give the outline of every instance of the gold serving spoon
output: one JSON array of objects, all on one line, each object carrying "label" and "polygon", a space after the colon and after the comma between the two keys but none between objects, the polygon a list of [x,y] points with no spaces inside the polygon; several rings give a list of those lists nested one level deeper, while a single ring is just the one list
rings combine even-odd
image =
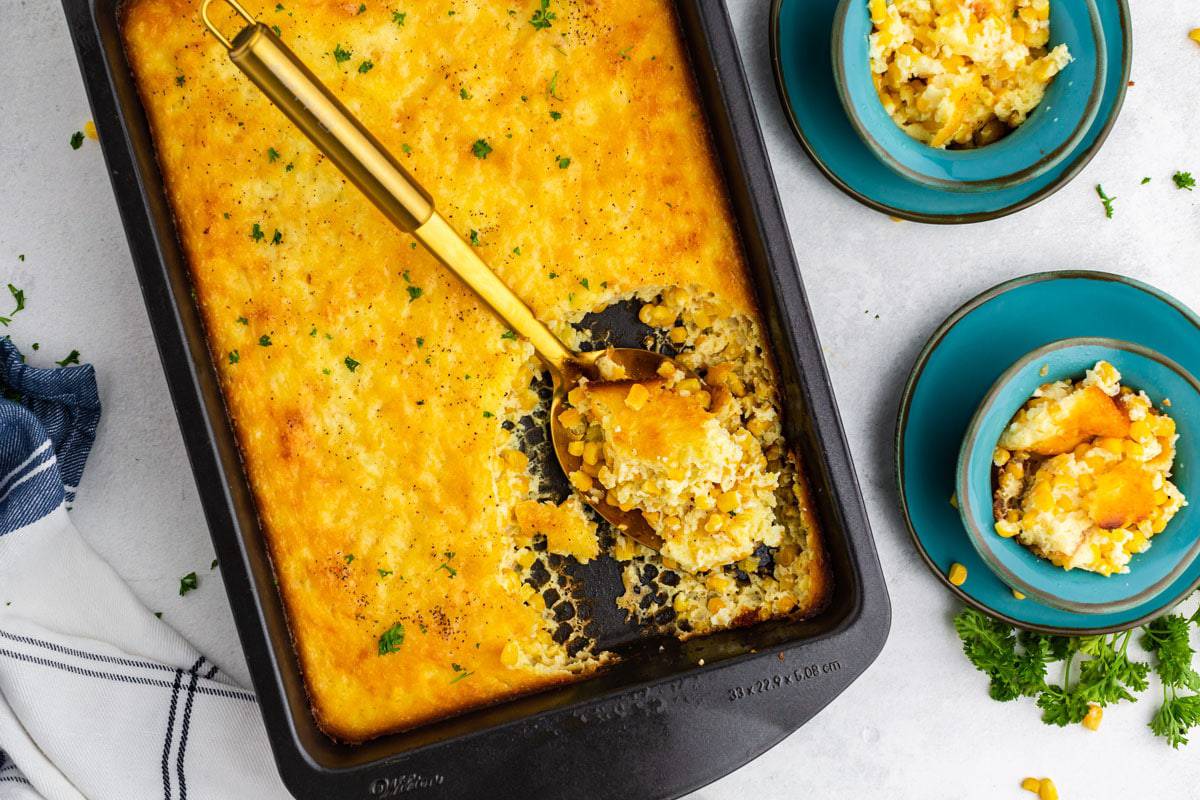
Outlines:
[{"label": "gold serving spoon", "polygon": [[[665,355],[634,348],[618,348],[582,353],[573,352],[538,319],[519,297],[492,272],[473,249],[435,209],[432,198],[364,126],[267,26],[255,20],[236,0],[224,0],[247,24],[232,40],[225,37],[209,18],[209,7],[217,0],[203,0],[199,11],[204,25],[228,52],[231,60],[399,229],[411,234],[479,296],[511,329],[528,340],[551,371],[553,382],[551,425],[553,447],[566,475],[581,468],[581,458],[568,453],[569,436],[558,420],[568,391],[583,377],[601,382],[596,361],[603,354],[622,370],[624,382],[656,380],[665,361],[690,374]],[[637,508],[626,512],[603,501],[595,504],[583,493],[579,495],[613,526],[650,548],[658,550],[664,543]]]}]

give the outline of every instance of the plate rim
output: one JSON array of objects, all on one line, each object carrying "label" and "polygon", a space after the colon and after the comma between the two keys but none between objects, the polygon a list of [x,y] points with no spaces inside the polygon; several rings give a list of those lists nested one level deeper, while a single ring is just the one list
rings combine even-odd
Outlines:
[{"label": "plate rim", "polygon": [[790,128],[808,157],[832,184],[854,200],[885,215],[910,221],[938,225],[968,224],[998,219],[1023,210],[1049,197],[1074,180],[1093,158],[1105,142],[1122,110],[1129,83],[1132,59],[1132,24],[1128,0],[1113,0],[1118,8],[1122,45],[1121,74],[1118,93],[1096,140],[1070,162],[1063,173],[1048,185],[1016,202],[996,210],[961,214],[943,214],[915,212],[881,203],[850,187],[815,153],[798,121],[783,75],[779,18],[784,0],[772,0],[769,11],[769,39],[770,57],[775,86]]},{"label": "plate rim", "polygon": [[893,476],[902,518],[914,548],[932,574],[964,604],[1019,629],[1052,635],[1104,635],[1136,628],[1167,612],[1200,587],[1200,575],[1184,590],[1136,619],[1105,627],[1079,627],[1043,625],[1022,620],[994,609],[955,586],[933,561],[924,547],[915,529],[908,506],[904,476],[904,432],[908,419],[914,390],[930,357],[953,327],[974,310],[993,299],[1014,289],[1051,280],[1074,279],[1098,280],[1123,284],[1151,295],[1177,310],[1200,331],[1200,315],[1169,294],[1145,282],[1120,274],[1096,270],[1069,269],[1044,271],[1015,277],[995,285],[972,297],[955,309],[933,332],[919,351],[901,394],[893,441]]}]

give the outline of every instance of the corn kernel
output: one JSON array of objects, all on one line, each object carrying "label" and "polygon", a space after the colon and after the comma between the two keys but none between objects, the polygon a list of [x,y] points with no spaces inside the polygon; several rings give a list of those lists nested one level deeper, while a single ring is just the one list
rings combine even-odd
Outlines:
[{"label": "corn kernel", "polygon": [[1153,434],[1152,428],[1150,422],[1145,419],[1140,419],[1133,422],[1130,427],[1130,436],[1138,441],[1149,439]]},{"label": "corn kernel", "polygon": [[792,544],[785,544],[775,553],[775,562],[778,566],[787,567],[793,563],[798,554],[798,548]]},{"label": "corn kernel", "polygon": [[516,560],[518,564],[524,569],[529,568],[536,559],[536,554],[531,550],[525,549],[520,552]]},{"label": "corn kernel", "polygon": [[672,325],[676,319],[677,314],[673,309],[660,305],[655,310],[653,316],[655,326],[664,328]]},{"label": "corn kernel", "polygon": [[775,612],[779,614],[785,614],[791,611],[797,604],[797,599],[790,593],[784,593],[779,596],[775,602]]},{"label": "corn kernel", "polygon": [[586,442],[583,448],[582,458],[585,463],[589,465],[595,465],[599,463],[601,451],[601,444],[598,442]]},{"label": "corn kernel", "polygon": [[1122,455],[1124,448],[1124,440],[1114,437],[1103,437],[1096,441],[1097,446],[1106,451],[1115,455]]},{"label": "corn kernel", "polygon": [[1042,778],[1040,782],[1038,793],[1039,800],[1058,800],[1059,796],[1055,785],[1051,779],[1047,778]]},{"label": "corn kernel", "polygon": [[699,392],[702,387],[700,382],[697,378],[686,378],[677,384],[676,389],[681,392],[694,393]]},{"label": "corn kernel", "polygon": [[1011,538],[1017,535],[1020,530],[1020,526],[1013,522],[1006,520],[1002,520],[995,523],[994,527],[997,534],[1003,538]]},{"label": "corn kernel", "polygon": [[654,322],[656,306],[648,303],[642,306],[638,313],[638,320],[644,324],[652,326]]},{"label": "corn kernel", "polygon": [[709,515],[704,526],[705,531],[711,533],[717,532],[723,528],[725,521],[725,517],[720,514],[714,513]]},{"label": "corn kernel", "polygon": [[733,583],[732,579],[720,572],[714,572],[707,577],[705,584],[710,591],[719,592],[725,592]]},{"label": "corn kernel", "polygon": [[568,402],[573,405],[581,405],[587,400],[587,389],[581,386],[577,386],[569,391],[567,395]]},{"label": "corn kernel", "polygon": [[680,326],[678,326],[671,329],[668,334],[668,340],[675,344],[682,344],[687,338],[687,328]]},{"label": "corn kernel", "polygon": [[707,600],[707,607],[710,614],[716,614],[725,608],[725,602],[722,598],[714,597]]},{"label": "corn kernel", "polygon": [[509,449],[503,452],[502,458],[509,467],[518,470],[523,470],[528,464],[528,458],[522,451],[515,449]]},{"label": "corn kernel", "polygon": [[568,407],[560,412],[558,419],[560,424],[569,431],[573,432],[582,430],[583,420],[582,416],[578,410],[572,407]]},{"label": "corn kernel", "polygon": [[581,440],[578,440],[568,443],[568,451],[571,456],[582,457],[586,444]]},{"label": "corn kernel", "polygon": [[520,648],[516,641],[510,640],[505,645],[501,652],[500,658],[501,662],[504,666],[511,667],[517,663],[520,655]]},{"label": "corn kernel", "polygon": [[93,121],[89,119],[89,120],[85,122],[83,129],[84,134],[90,139],[97,140],[98,138],[97,130]]},{"label": "corn kernel", "polygon": [[581,492],[585,492],[591,489],[593,485],[593,477],[584,472],[580,471],[575,471],[570,474],[570,481],[575,488]]},{"label": "corn kernel", "polygon": [[706,494],[695,495],[694,504],[696,508],[703,511],[707,511],[713,509],[715,506],[715,502],[711,495],[706,493]]},{"label": "corn kernel", "polygon": [[948,578],[951,583],[956,586],[961,586],[965,581],[967,577],[967,571],[966,567],[958,563],[953,563],[950,568]]},{"label": "corn kernel", "polygon": [[1039,791],[1041,782],[1038,778],[1028,777],[1021,781],[1020,787],[1025,790],[1036,794]]},{"label": "corn kernel", "polygon": [[670,379],[677,371],[675,365],[669,361],[662,361],[656,370],[656,372],[659,376]]},{"label": "corn kernel", "polygon": [[1189,31],[1188,37],[1196,43],[1200,44],[1200,28],[1196,28]]},{"label": "corn kernel", "polygon": [[1015,589],[1011,589],[1012,596],[1017,600],[1022,600],[1026,599],[1026,595],[1014,588]]},{"label": "corn kernel", "polygon": [[1089,703],[1089,709],[1082,722],[1084,726],[1093,731],[1098,730],[1103,716],[1103,709],[1100,705],[1093,703]]},{"label": "corn kernel", "polygon": [[994,450],[993,457],[993,464],[997,467],[1002,467],[1007,464],[1011,457],[1010,451],[999,447]]},{"label": "corn kernel", "polygon": [[952,508],[958,509],[959,507],[956,493],[952,493],[949,502]]},{"label": "corn kernel", "polygon": [[769,422],[766,420],[759,417],[755,417],[746,424],[746,428],[756,437],[761,437],[765,432],[769,426]]},{"label": "corn kernel", "polygon": [[649,391],[645,386],[639,383],[635,383],[631,387],[624,401],[626,405],[636,411],[642,410],[649,398]]},{"label": "corn kernel", "polygon": [[717,509],[723,513],[729,513],[738,507],[739,503],[739,498],[736,491],[722,492],[717,498],[716,503]]},{"label": "corn kernel", "polygon": [[690,607],[690,603],[686,596],[682,593],[677,593],[674,598],[672,604],[673,609],[678,613],[685,612]]},{"label": "corn kernel", "polygon": [[1088,443],[1082,443],[1075,448],[1073,452],[1074,456],[1077,460],[1083,460],[1092,449],[1092,445]]}]

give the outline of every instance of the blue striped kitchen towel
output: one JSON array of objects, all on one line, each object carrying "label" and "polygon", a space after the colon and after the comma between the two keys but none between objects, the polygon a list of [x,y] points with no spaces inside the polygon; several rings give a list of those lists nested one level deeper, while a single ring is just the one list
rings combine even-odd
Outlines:
[{"label": "blue striped kitchen towel", "polygon": [[101,409],[94,370],[88,365],[43,370],[28,365],[8,338],[0,341],[0,689],[0,800],[124,800],[161,797],[166,800],[287,797],[270,755],[254,695],[232,682],[183,638],[144,607],[116,572],[84,541],[67,514],[96,435]]}]

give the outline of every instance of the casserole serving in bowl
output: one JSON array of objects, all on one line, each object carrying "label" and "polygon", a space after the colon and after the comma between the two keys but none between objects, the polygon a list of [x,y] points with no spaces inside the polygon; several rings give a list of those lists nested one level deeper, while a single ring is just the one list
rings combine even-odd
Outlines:
[{"label": "casserole serving in bowl", "polygon": [[[1017,125],[1011,132],[989,133],[983,145],[962,147],[936,136],[931,144],[917,139],[898,124],[883,103],[874,66],[883,44],[871,45],[876,20],[871,8],[883,9],[885,21],[893,11],[880,0],[841,0],[834,17],[832,49],[834,79],[849,121],[869,149],[883,163],[906,178],[926,186],[951,191],[983,191],[1015,186],[1040,176],[1060,163],[1080,142],[1093,123],[1100,108],[1108,68],[1104,29],[1094,0],[1050,0],[1047,19],[1029,25],[1048,23],[1049,40],[1041,49],[1047,53],[1039,60],[1013,70],[1002,57],[1000,68],[1016,74],[1006,81],[1019,84],[1004,91],[1020,99],[990,102],[1034,105],[1026,118],[1024,111],[1009,111]],[[1030,59],[1023,18],[1008,15],[999,23],[974,19],[974,4],[961,4],[972,16],[957,29],[921,33],[945,41],[965,50],[992,53],[1006,41],[1016,50],[1013,58]],[[959,120],[975,95],[991,96],[987,87],[936,87],[913,78],[913,86],[928,86],[916,99],[914,105],[943,104],[956,106],[947,117]],[[887,69],[916,76],[918,70],[951,73],[971,69],[971,60],[960,54],[935,58],[901,44],[899,52],[907,67],[894,64]],[[992,40],[970,46],[969,31],[990,31]],[[999,29],[1004,23],[1022,27],[1019,36],[1004,35]],[[1003,130],[1006,126],[994,119],[988,124]],[[908,28],[897,18],[894,25],[903,31]],[[954,126],[947,121],[944,131],[948,136]],[[1049,81],[1042,96],[1038,84]],[[1033,77],[1041,69],[1048,77]]]},{"label": "casserole serving in bowl", "polygon": [[[1200,383],[1178,363],[1140,344],[1100,338],[1074,338],[1050,343],[1026,355],[999,377],[979,406],[963,440],[956,478],[960,515],[972,544],[985,562],[1008,585],[1047,605],[1077,613],[1108,614],[1144,604],[1171,585],[1200,554],[1200,538],[1192,531],[1194,511],[1185,500],[1197,490],[1191,467],[1200,455],[1195,426],[1200,412]],[[1003,499],[1011,482],[1018,504]]]}]

